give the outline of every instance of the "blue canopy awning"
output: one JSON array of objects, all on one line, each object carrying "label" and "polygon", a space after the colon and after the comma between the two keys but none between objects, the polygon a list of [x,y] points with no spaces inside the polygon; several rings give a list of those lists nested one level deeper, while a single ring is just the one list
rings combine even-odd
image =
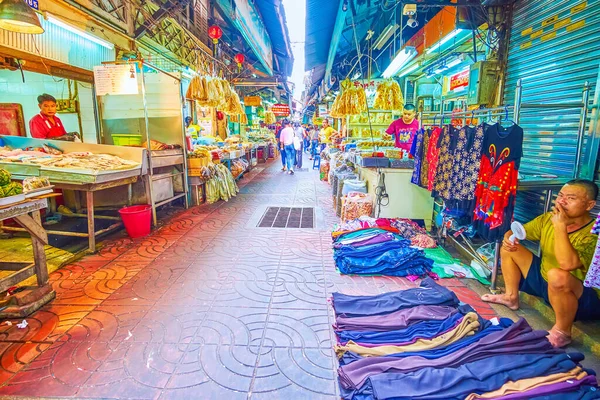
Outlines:
[{"label": "blue canopy awning", "polygon": [[292,52],[284,7],[281,0],[255,0],[255,4],[259,10],[268,33],[270,37],[273,49],[273,54],[275,59],[278,72],[287,77],[291,76],[294,60]]},{"label": "blue canopy awning", "polygon": [[339,0],[306,0],[305,61],[305,71],[308,71],[317,66],[327,64],[329,50],[340,2]]}]

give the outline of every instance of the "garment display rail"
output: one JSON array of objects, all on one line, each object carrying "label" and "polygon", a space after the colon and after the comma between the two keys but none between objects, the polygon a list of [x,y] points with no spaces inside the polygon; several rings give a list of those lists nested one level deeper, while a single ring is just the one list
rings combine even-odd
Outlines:
[{"label": "garment display rail", "polygon": [[[541,109],[561,111],[562,110],[581,109],[578,127],[576,153],[572,177],[575,178],[579,176],[581,167],[581,161],[585,139],[585,130],[589,107],[590,92],[591,88],[590,84],[586,81],[583,86],[581,102],[549,103],[523,103],[523,84],[519,78],[515,92],[514,105],[507,105],[490,108],[482,108],[470,110],[466,110],[466,102],[463,102],[463,110],[448,112],[443,112],[444,102],[441,102],[441,111],[426,111],[420,113],[420,126],[441,125],[452,120],[461,119],[464,126],[476,118],[479,123],[496,121],[501,123],[507,121],[518,124],[523,110],[534,110]],[[544,213],[550,211],[554,191],[558,189],[567,182],[570,178],[554,178],[532,177],[525,179],[520,179],[517,190],[541,190],[545,192],[544,201]],[[493,293],[497,291],[497,277],[500,255],[501,241],[496,241],[495,246],[493,267],[491,272],[490,289]],[[462,248],[474,257],[479,263],[480,257],[473,251],[473,246],[467,237],[460,235],[470,249]],[[512,120],[508,119],[512,112]]]}]

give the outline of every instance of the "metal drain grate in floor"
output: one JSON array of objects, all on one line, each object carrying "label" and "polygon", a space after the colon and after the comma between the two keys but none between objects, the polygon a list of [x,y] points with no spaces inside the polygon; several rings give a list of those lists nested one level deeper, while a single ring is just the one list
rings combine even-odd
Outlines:
[{"label": "metal drain grate in floor", "polygon": [[299,228],[310,229],[314,228],[314,208],[310,207],[268,207],[265,213],[259,222],[257,226],[263,228]]}]

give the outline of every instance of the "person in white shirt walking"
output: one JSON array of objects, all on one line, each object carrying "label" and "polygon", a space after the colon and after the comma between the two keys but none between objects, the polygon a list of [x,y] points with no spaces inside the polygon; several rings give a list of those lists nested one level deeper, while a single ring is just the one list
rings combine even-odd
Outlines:
[{"label": "person in white shirt walking", "polygon": [[294,174],[293,168],[296,157],[296,151],[294,145],[294,141],[295,133],[288,120],[284,120],[282,123],[282,129],[280,135],[280,147],[282,151],[285,151],[285,160],[287,168],[289,174]]}]

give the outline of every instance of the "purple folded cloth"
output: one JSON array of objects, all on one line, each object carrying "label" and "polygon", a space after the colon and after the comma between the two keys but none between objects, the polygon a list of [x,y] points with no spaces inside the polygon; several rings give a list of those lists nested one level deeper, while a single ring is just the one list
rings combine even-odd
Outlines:
[{"label": "purple folded cloth", "polygon": [[346,317],[340,314],[336,319],[336,323],[333,327],[337,330],[372,331],[383,331],[403,329],[414,323],[426,320],[444,320],[458,312],[456,308],[449,306],[422,305],[403,309],[388,314],[359,317]]},{"label": "purple folded cloth", "polygon": [[547,395],[571,392],[579,389],[581,386],[586,385],[597,386],[597,381],[596,376],[589,375],[580,380],[573,379],[562,382],[542,386],[529,390],[521,392],[493,398],[495,400],[528,400],[537,397]]},{"label": "purple folded cloth", "polygon": [[561,350],[553,348],[547,339],[547,331],[533,330],[522,317],[512,326],[484,337],[480,340],[439,359],[428,359],[417,356],[412,356],[400,358],[380,357],[367,357],[343,366],[338,369],[340,384],[347,389],[360,389],[368,378],[377,374],[388,373],[404,373],[417,370],[426,367],[442,368],[447,367],[452,367],[497,355],[516,354],[552,354],[565,352]]},{"label": "purple folded cloth", "polygon": [[[354,343],[361,346],[369,348],[373,348],[383,346],[407,346],[415,343],[419,339],[428,339],[430,340],[434,338],[432,337],[424,335],[422,336],[417,336],[412,339],[408,341],[400,342],[377,343],[373,343],[361,342],[359,341]],[[454,326],[446,330],[439,333],[440,334],[433,337],[436,337],[442,335],[449,332],[454,329],[462,322],[462,317]],[[348,341],[339,343],[344,346],[347,345]]]}]

